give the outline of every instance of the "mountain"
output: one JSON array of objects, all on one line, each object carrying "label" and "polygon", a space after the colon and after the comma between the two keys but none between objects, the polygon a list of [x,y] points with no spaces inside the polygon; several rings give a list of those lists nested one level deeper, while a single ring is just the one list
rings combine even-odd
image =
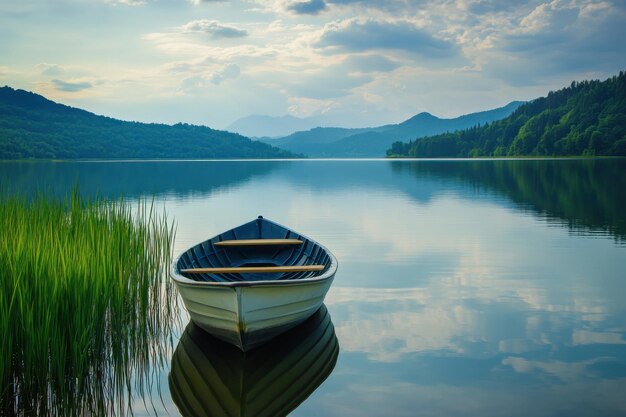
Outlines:
[{"label": "mountain", "polygon": [[500,108],[466,115],[451,119],[442,119],[427,113],[421,113],[399,124],[392,124],[371,128],[355,129],[333,128],[318,128],[303,132],[298,132],[282,138],[264,141],[273,145],[292,152],[302,153],[312,157],[382,157],[394,141],[401,141],[434,134],[453,131],[491,122],[506,117],[523,103],[517,101]]},{"label": "mountain", "polygon": [[288,115],[277,117],[258,115],[251,115],[237,120],[228,126],[226,130],[233,132],[249,137],[269,139],[288,135],[298,131],[307,130],[317,126],[325,125],[324,119],[320,116],[316,116],[305,118],[299,118]]},{"label": "mountain", "polygon": [[286,137],[269,140],[265,138],[261,138],[262,141],[282,149],[299,149],[298,152],[309,156],[318,157],[335,156],[340,157],[346,155],[340,155],[330,151],[334,144],[346,138],[359,135],[365,133],[372,133],[381,132],[391,127],[385,126],[377,128],[361,128],[354,129],[331,127],[317,127],[307,131],[297,132]]},{"label": "mountain", "polygon": [[411,141],[407,143],[395,142],[388,151],[389,156],[418,157],[466,157],[489,156],[590,156],[594,155],[615,156],[626,156],[626,71],[603,81],[596,80],[590,81],[572,82],[570,86],[521,106],[508,117],[488,125]]},{"label": "mountain", "polygon": [[131,158],[276,158],[294,157],[291,153],[239,135],[206,127],[179,123],[175,125],[151,124],[123,121],[98,115],[79,109],[56,103],[36,94],[22,90],[16,90],[6,86],[0,89],[0,159],[44,158],[49,159],[104,158],[120,159]]}]

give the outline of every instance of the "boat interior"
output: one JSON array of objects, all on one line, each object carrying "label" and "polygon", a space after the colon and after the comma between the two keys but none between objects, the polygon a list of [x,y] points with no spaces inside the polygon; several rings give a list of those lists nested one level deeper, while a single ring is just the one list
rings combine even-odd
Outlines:
[{"label": "boat interior", "polygon": [[295,232],[260,216],[259,218],[218,235],[191,248],[181,255],[177,263],[177,271],[185,277],[198,281],[227,282],[243,281],[296,280],[321,276],[332,264],[332,257],[322,246]]}]

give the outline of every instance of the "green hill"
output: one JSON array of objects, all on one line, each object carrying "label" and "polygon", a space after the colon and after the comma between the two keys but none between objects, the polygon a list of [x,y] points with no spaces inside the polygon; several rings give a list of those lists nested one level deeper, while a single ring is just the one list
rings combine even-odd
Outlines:
[{"label": "green hill", "polygon": [[3,86],[0,90],[0,159],[18,159],[31,158],[54,159],[101,158],[116,159],[167,158],[279,158],[294,157],[291,153],[233,133],[187,124],[166,125],[122,121],[56,103],[34,93]]},{"label": "green hill", "polygon": [[416,137],[432,135],[445,132],[458,130],[504,118],[509,115],[523,103],[513,102],[503,107],[486,111],[469,114],[450,119],[442,119],[427,113],[420,113],[399,124],[392,124],[371,128],[350,129],[342,128],[317,128],[304,132],[298,132],[283,138],[265,140],[265,142],[292,152],[303,153],[312,157],[383,157],[386,151],[394,141],[412,139]]},{"label": "green hill", "polygon": [[568,87],[555,92],[550,92],[547,97],[540,98],[521,106],[507,118],[482,126],[477,126],[464,130],[414,140],[407,143],[395,142],[387,152],[388,156],[409,157],[547,156],[626,156],[626,73],[623,72],[604,81],[595,80],[591,81],[574,82]]}]

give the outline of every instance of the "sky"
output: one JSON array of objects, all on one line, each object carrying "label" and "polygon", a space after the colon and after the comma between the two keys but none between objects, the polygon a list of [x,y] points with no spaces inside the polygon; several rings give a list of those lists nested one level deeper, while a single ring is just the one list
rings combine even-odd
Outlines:
[{"label": "sky", "polygon": [[452,117],[502,106],[514,100],[530,100],[571,84],[572,80],[604,79],[626,69],[626,0],[592,1],[583,0],[521,1],[471,0],[141,0],[0,0],[0,84],[35,92],[62,103],[120,119],[164,123],[187,122],[222,129],[241,117],[252,115],[320,117],[329,125],[359,127],[400,122],[424,110],[440,117]]}]

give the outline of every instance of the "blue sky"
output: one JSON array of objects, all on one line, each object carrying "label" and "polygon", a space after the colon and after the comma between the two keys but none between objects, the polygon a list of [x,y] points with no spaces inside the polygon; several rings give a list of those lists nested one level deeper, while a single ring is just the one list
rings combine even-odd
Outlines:
[{"label": "blue sky", "polygon": [[626,0],[600,1],[567,0],[506,2],[491,0],[253,0],[238,1],[171,0],[0,0],[0,84],[37,92],[56,101],[126,120],[173,123],[180,121],[223,128],[239,118],[250,114],[308,116],[321,116],[332,125],[367,126],[401,121],[423,110],[445,118],[501,106],[513,100],[528,100],[567,85],[573,80],[608,77],[626,68]]}]

